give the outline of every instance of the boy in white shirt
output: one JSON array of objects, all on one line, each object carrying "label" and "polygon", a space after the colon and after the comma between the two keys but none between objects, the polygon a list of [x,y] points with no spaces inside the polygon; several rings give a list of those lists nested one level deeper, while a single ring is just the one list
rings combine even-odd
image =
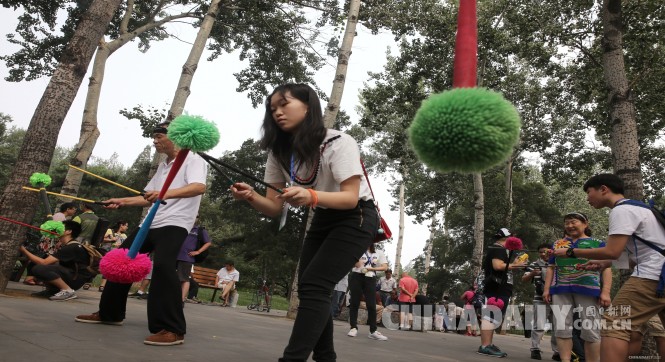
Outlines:
[{"label": "boy in white shirt", "polygon": [[[661,318],[665,317],[665,298],[657,296],[665,286],[665,275],[663,268],[665,257],[661,252],[665,247],[665,230],[649,207],[640,202],[624,198],[624,183],[618,176],[611,174],[599,174],[589,179],[584,185],[584,189],[587,194],[587,200],[592,207],[599,209],[606,207],[611,209],[609,216],[609,235],[605,247],[586,249],[554,249],[554,255],[558,257],[579,257],[600,260],[592,260],[585,264],[585,268],[597,270],[610,267],[613,260],[619,259],[623,253],[627,253],[635,268],[633,274],[623,285],[612,301],[612,307],[623,313],[613,313],[610,307],[604,315],[607,327],[601,331],[601,351],[600,360],[604,362],[623,361],[627,360],[631,330],[644,324],[657,313]],[[630,328],[625,328],[626,321],[630,321]]]}]

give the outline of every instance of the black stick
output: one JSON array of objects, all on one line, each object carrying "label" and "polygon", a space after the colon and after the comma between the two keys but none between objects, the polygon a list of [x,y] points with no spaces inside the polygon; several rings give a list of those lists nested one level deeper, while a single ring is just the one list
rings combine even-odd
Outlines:
[{"label": "black stick", "polygon": [[215,163],[231,170],[256,182],[266,187],[274,190],[283,195],[284,191],[269,184],[237,168],[215,158],[203,152],[196,152],[206,160]]},{"label": "black stick", "polygon": [[209,160],[205,158],[203,159],[215,170],[220,174],[225,177],[228,181],[228,186],[231,186],[236,182],[230,178],[220,167]]}]

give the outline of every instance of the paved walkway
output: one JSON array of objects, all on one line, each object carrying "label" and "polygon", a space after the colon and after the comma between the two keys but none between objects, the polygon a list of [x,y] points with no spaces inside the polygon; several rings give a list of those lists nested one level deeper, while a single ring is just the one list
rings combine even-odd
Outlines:
[{"label": "paved walkway", "polygon": [[[145,301],[129,298],[126,319],[123,326],[97,325],[74,322],[74,315],[96,311],[100,293],[95,290],[78,292],[80,298],[63,303],[30,297],[30,293],[42,289],[10,282],[5,294],[0,294],[0,361],[37,361],[42,362],[103,361],[194,361],[198,362],[219,361],[231,362],[250,361],[276,361],[287,343],[293,322],[285,318],[285,313],[281,311],[262,312],[250,311],[245,308],[224,308],[207,305],[187,304],[185,309],[188,325],[188,333],[183,345],[166,347],[146,346],[141,342],[148,333]],[[496,359],[476,354],[480,338],[438,332],[421,333],[380,329],[390,340],[386,342],[367,339],[368,327],[362,325],[357,338],[346,337],[348,327],[344,322],[335,321],[335,342],[339,361],[363,362],[372,361],[390,362],[415,361],[492,361]],[[529,340],[518,336],[495,336],[495,343],[510,355],[505,361],[529,361]],[[550,360],[549,343],[542,343],[544,360]]]}]

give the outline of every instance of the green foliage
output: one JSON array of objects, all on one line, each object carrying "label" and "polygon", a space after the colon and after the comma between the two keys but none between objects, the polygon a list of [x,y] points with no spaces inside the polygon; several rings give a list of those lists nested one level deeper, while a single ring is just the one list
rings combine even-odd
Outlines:
[{"label": "green foliage", "polygon": [[159,109],[152,107],[145,108],[141,105],[137,105],[130,110],[125,108],[118,112],[130,120],[138,120],[143,133],[143,137],[152,138],[153,131],[159,123],[163,122],[167,113],[167,109]]},{"label": "green foliage", "polygon": [[30,177],[29,179],[30,183],[33,187],[47,187],[51,184],[52,180],[50,176],[48,174],[40,173],[33,173]]},{"label": "green foliage", "polygon": [[513,147],[518,139],[520,123],[519,116],[515,108],[498,93],[481,88],[459,88],[431,96],[422,103],[409,130],[409,139],[420,159],[430,167],[443,172],[450,171],[473,172],[483,171],[504,161],[512,154]]},{"label": "green foliage", "polygon": [[[288,82],[301,82],[314,84],[313,73],[324,65],[325,60],[314,45],[319,41],[320,33],[318,29],[327,24],[337,25],[340,21],[337,1],[327,0],[316,0],[305,3],[276,0],[257,1],[253,0],[241,0],[234,3],[237,9],[230,11],[221,11],[212,29],[208,48],[213,51],[208,60],[216,59],[226,53],[237,52],[240,60],[247,62],[247,67],[239,72],[234,74],[239,83],[235,91],[247,93],[254,107],[262,104],[265,98],[275,86]],[[319,9],[316,24],[305,11],[311,12],[312,8]]]},{"label": "green foliage", "polygon": [[12,168],[16,162],[21,145],[25,134],[25,130],[18,129],[14,127],[7,129],[8,123],[12,121],[10,116],[0,113],[0,140],[0,187],[4,188],[9,178]]},{"label": "green foliage", "polygon": [[168,129],[168,138],[177,146],[182,149],[189,149],[194,152],[207,151],[213,148],[218,144],[220,136],[217,126],[213,123],[198,116],[184,115],[180,115],[172,121]]},{"label": "green foliage", "polygon": [[[5,0],[1,2],[4,6],[24,11],[18,17],[19,21],[15,33],[7,34],[7,39],[10,43],[20,46],[19,50],[13,54],[0,56],[5,63],[10,73],[5,80],[16,82],[26,80],[30,81],[45,76],[50,76],[58,63],[66,44],[68,43],[83,15],[92,1],[64,0],[46,1]],[[179,4],[191,8],[192,1],[184,0],[162,2],[152,1],[140,1],[136,2],[128,24],[129,32],[151,21],[151,16],[160,15],[165,15],[164,6],[168,4],[172,7]],[[169,36],[164,27],[160,26],[139,34],[137,38],[139,50],[145,51],[149,49],[151,41],[163,40]],[[126,9],[126,2],[122,2],[107,30],[107,36],[112,40],[120,36],[120,24]]]}]

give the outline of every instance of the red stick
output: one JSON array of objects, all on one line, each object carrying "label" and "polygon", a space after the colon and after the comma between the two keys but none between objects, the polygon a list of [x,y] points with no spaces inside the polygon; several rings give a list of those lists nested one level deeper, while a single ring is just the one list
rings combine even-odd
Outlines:
[{"label": "red stick", "polygon": [[8,221],[9,222],[23,226],[27,227],[44,232],[59,236],[59,234],[55,232],[48,230],[42,229],[38,227],[24,223],[11,219],[0,216],[0,220]]},{"label": "red stick", "polygon": [[189,152],[189,149],[181,149],[178,153],[171,168],[162,188],[157,199],[162,200],[165,194],[169,188],[171,184],[185,160]]},{"label": "red stick", "polygon": [[453,77],[453,88],[463,88],[476,87],[477,83],[477,25],[476,0],[460,0],[458,19],[458,27],[456,37]]}]

